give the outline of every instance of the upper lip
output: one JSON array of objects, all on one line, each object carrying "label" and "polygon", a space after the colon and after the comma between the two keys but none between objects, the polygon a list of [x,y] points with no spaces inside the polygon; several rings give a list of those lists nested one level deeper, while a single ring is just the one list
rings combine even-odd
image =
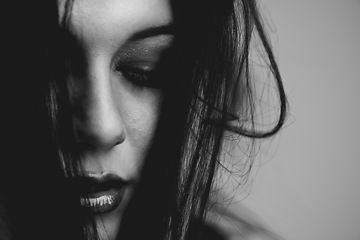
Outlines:
[{"label": "upper lip", "polygon": [[112,189],[119,189],[123,188],[129,184],[130,182],[123,179],[116,174],[108,172],[96,173],[86,172],[77,177],[71,177],[73,185],[82,196],[90,195],[95,193],[102,192]]}]

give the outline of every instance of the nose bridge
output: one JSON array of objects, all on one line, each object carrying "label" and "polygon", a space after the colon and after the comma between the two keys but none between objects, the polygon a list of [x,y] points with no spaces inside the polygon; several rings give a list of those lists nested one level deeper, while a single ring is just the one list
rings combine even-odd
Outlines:
[{"label": "nose bridge", "polygon": [[84,92],[80,93],[81,99],[78,99],[79,109],[81,113],[74,119],[75,136],[78,142],[84,143],[94,148],[108,148],[121,143],[125,140],[126,134],[117,101],[112,86],[110,69],[104,60],[88,62],[85,68],[85,73],[80,81],[84,81],[80,90]]}]

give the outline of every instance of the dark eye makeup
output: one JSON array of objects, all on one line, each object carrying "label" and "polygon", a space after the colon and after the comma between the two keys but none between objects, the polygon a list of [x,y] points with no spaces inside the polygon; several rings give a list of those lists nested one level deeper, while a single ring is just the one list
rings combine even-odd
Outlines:
[{"label": "dark eye makeup", "polygon": [[133,84],[139,87],[144,87],[157,88],[161,87],[159,76],[160,76],[157,71],[154,67],[139,67],[128,65],[122,64],[118,64],[114,69]]},{"label": "dark eye makeup", "polygon": [[[161,88],[166,70],[171,62],[169,58],[173,40],[173,35],[160,35],[158,36],[153,36],[131,42],[122,47],[122,48],[116,55],[113,62],[113,70],[125,78],[137,87],[141,88],[145,87],[154,88]],[[167,67],[163,67],[166,63]]]}]

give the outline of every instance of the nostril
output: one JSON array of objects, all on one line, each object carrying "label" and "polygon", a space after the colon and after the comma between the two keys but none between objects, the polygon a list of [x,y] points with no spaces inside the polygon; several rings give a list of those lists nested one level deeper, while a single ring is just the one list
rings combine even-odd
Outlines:
[{"label": "nostril", "polygon": [[109,146],[110,148],[115,147],[122,144],[123,140],[122,142],[120,141],[115,142],[112,146]]},{"label": "nostril", "polygon": [[74,128],[75,138],[77,143],[79,147],[89,149],[96,150],[100,150],[109,149],[118,145],[124,142],[126,138],[125,130],[121,122],[119,121],[116,122],[112,121],[111,122],[103,120],[99,121],[91,121],[90,122],[88,118],[87,121],[75,121]]},{"label": "nostril", "polygon": [[116,138],[114,139],[112,147],[113,146],[119,145],[121,144],[125,141],[126,137],[126,135],[124,131],[122,131],[122,132],[118,134]]},{"label": "nostril", "polygon": [[88,132],[86,133],[88,134],[81,134],[81,138],[77,133],[76,142],[77,146],[82,150],[88,149],[91,150],[105,150],[110,149],[113,147],[120,145],[124,142],[125,138],[124,138],[117,140],[113,140],[109,138],[98,137],[98,135],[93,135]]}]

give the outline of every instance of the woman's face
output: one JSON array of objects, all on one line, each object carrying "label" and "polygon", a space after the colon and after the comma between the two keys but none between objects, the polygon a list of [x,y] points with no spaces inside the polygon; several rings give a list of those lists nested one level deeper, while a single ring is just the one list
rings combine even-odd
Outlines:
[{"label": "woman's face", "polygon": [[[116,237],[123,212],[138,180],[142,165],[152,141],[157,125],[162,99],[162,90],[156,83],[153,73],[164,51],[170,48],[174,37],[169,30],[172,19],[170,3],[166,0],[75,0],[69,15],[68,30],[73,38],[75,48],[69,53],[70,71],[68,82],[68,89],[71,106],[73,110],[73,129],[84,170],[84,186],[90,196],[82,199],[82,205],[93,213],[97,223],[101,239],[112,239]],[[58,0],[60,17],[64,16],[65,0]]]}]

